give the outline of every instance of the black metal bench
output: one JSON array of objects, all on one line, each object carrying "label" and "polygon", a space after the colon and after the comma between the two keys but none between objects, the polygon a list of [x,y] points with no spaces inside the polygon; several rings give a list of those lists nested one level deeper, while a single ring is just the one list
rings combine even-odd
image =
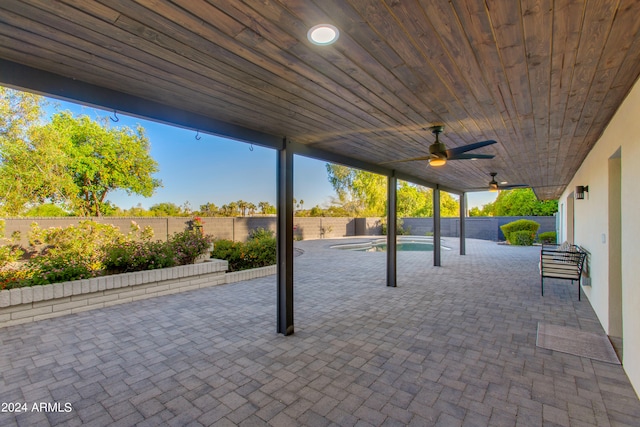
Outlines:
[{"label": "black metal bench", "polygon": [[541,287],[541,294],[544,295],[544,278],[551,278],[569,280],[573,283],[574,281],[578,281],[578,299],[581,300],[580,281],[587,253],[577,245],[563,243],[562,245],[552,244],[543,244],[541,251],[539,269],[540,267]]}]

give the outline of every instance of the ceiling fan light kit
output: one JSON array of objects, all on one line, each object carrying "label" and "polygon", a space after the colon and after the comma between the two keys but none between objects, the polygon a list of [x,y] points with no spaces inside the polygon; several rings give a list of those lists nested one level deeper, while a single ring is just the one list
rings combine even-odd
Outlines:
[{"label": "ceiling fan light kit", "polygon": [[438,157],[439,156],[435,156],[433,157],[432,157],[428,160],[429,164],[430,165],[436,167],[445,165],[447,161],[446,158]]},{"label": "ceiling fan light kit", "polygon": [[499,184],[498,183],[495,178],[497,174],[496,172],[491,172],[490,175],[492,178],[490,182],[489,181],[489,186],[488,191],[492,192],[496,192],[500,190],[505,190],[519,188],[526,188],[530,186],[526,184],[501,185],[506,183],[506,181]]},{"label": "ceiling fan light kit", "polygon": [[444,131],[444,125],[434,125],[429,128],[437,139],[429,146],[429,155],[425,156],[380,163],[383,164],[416,161],[422,161],[427,160],[431,166],[442,166],[451,160],[462,160],[491,159],[496,156],[489,154],[467,154],[467,152],[497,143],[493,140],[482,141],[449,149],[447,149],[446,145],[439,140],[439,134]]}]

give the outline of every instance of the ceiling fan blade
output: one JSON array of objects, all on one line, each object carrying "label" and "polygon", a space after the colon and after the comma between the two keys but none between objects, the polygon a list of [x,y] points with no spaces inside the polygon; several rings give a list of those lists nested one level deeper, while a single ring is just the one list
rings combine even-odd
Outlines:
[{"label": "ceiling fan blade", "polygon": [[497,143],[495,140],[488,140],[486,141],[482,141],[446,150],[447,157],[450,158],[453,156],[483,147]]},{"label": "ceiling fan blade", "polygon": [[451,160],[470,159],[491,159],[495,157],[494,155],[484,154],[455,154],[447,157],[447,160]]},{"label": "ceiling fan blade", "polygon": [[381,165],[392,163],[406,162],[415,161],[420,161],[429,160],[430,158],[430,156],[422,156],[424,157],[420,157],[405,159],[391,161],[379,163]]}]

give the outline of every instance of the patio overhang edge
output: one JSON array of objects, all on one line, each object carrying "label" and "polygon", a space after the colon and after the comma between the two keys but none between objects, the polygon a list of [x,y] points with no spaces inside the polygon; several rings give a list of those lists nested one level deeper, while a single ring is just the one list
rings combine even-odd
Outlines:
[{"label": "patio overhang edge", "polygon": [[232,139],[270,148],[282,149],[282,138],[229,123],[221,121],[189,111],[172,107],[147,99],[73,79],[6,60],[0,58],[0,83],[16,89],[34,92],[47,96],[67,101],[84,103],[102,109],[108,109],[161,123],[193,130],[199,132]]},{"label": "patio overhang edge", "polygon": [[[0,84],[17,89],[24,90],[67,101],[80,102],[102,109],[108,109],[161,123],[193,130],[205,134],[214,135],[278,150],[283,149],[283,136],[276,136],[218,120],[189,111],[176,108],[133,95],[84,82],[0,58]],[[423,179],[374,164],[291,141],[289,147],[294,153],[303,156],[356,168],[390,177],[394,176],[399,179],[430,188],[436,188],[459,195],[464,191],[441,186]]]},{"label": "patio overhang edge", "polygon": [[424,180],[420,178],[388,168],[378,165],[334,153],[329,152],[292,141],[290,146],[294,153],[302,156],[339,164],[359,169],[389,177],[393,176],[399,179],[430,188],[437,188],[460,196],[464,191],[442,186],[436,183]]}]

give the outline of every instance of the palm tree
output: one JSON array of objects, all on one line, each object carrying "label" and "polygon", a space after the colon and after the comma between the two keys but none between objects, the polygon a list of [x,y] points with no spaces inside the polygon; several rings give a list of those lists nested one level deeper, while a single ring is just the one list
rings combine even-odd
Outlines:
[{"label": "palm tree", "polygon": [[241,199],[237,201],[237,205],[240,210],[243,217],[246,216],[246,212],[248,205],[248,203]]},{"label": "palm tree", "polygon": [[202,216],[214,216],[219,213],[219,210],[217,206],[213,203],[208,202],[207,204],[201,205],[199,210]]},{"label": "palm tree", "polygon": [[237,216],[239,213],[239,206],[237,202],[231,202],[230,201],[229,206],[231,212],[231,216]]},{"label": "palm tree", "polygon": [[247,203],[247,208],[249,215],[249,216],[253,216],[255,214],[256,210],[256,205],[250,202]]},{"label": "palm tree", "polygon": [[258,206],[260,209],[261,214],[266,215],[269,204],[269,203],[264,201],[260,201],[258,204]]},{"label": "palm tree", "polygon": [[260,207],[260,210],[263,215],[271,214],[275,214],[276,212],[276,208],[268,202],[267,202],[261,201],[263,202],[259,202],[258,206]]}]

